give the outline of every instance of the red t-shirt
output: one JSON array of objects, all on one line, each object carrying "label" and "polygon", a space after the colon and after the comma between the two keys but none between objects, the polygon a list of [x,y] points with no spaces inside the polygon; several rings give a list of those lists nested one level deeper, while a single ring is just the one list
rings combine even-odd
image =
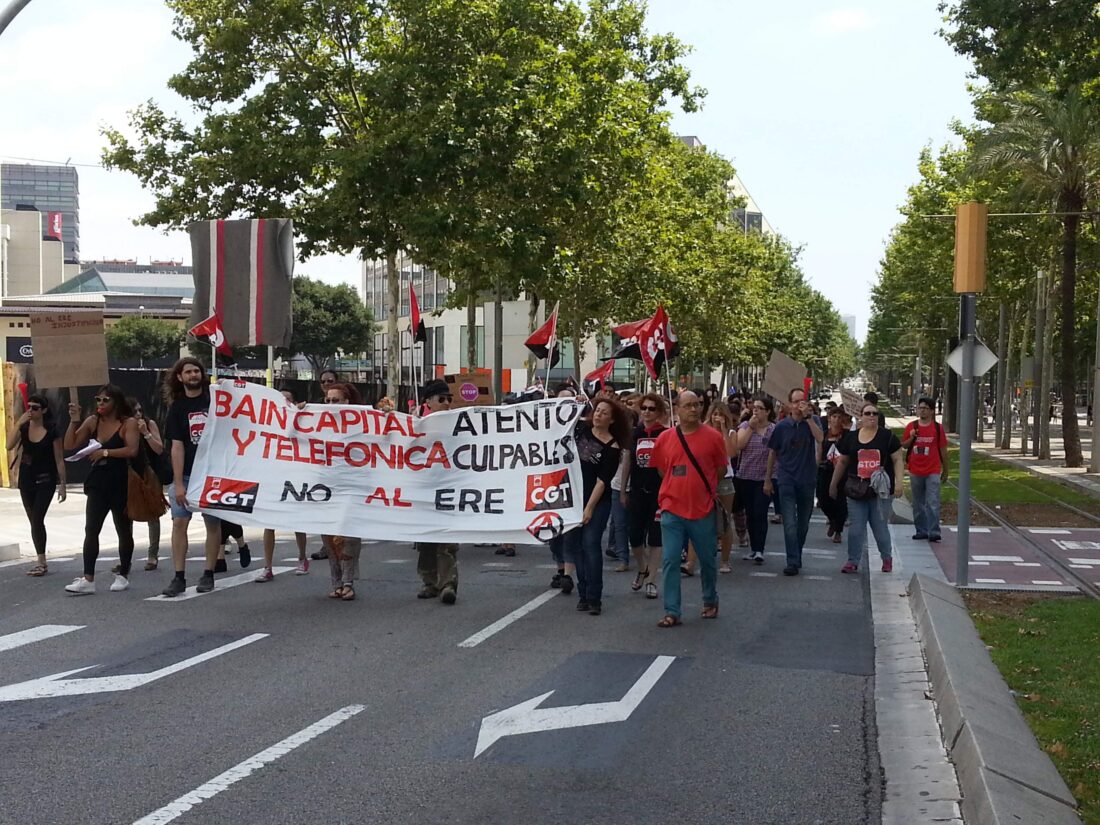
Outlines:
[{"label": "red t-shirt", "polygon": [[942,470],[939,447],[948,445],[947,439],[942,427],[938,422],[933,422],[927,425],[923,425],[918,421],[912,421],[906,427],[903,438],[907,440],[912,433],[915,426],[917,430],[917,436],[909,455],[908,467],[911,474],[922,476],[939,475]]},{"label": "red t-shirt", "polygon": [[650,466],[658,469],[662,476],[658,505],[662,511],[668,511],[682,518],[693,520],[703,518],[712,512],[714,505],[713,494],[717,489],[718,480],[724,473],[728,462],[725,441],[720,431],[708,426],[702,426],[691,434],[684,434],[693,455],[706,476],[710,486],[711,494],[685,452],[675,429],[666,430],[658,438],[651,455]]}]

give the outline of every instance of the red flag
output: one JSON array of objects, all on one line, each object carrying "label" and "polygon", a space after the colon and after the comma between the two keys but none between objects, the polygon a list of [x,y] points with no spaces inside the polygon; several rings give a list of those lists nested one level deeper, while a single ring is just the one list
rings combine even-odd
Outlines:
[{"label": "red flag", "polygon": [[219,353],[231,358],[233,354],[232,349],[227,343],[219,316],[215,313],[188,330],[188,334],[198,338],[206,337]]},{"label": "red flag", "polygon": [[612,328],[613,332],[619,335],[621,339],[632,339],[636,338],[639,329],[652,319],[645,318],[640,320],[622,323]]},{"label": "red flag", "polygon": [[650,376],[655,380],[659,379],[659,374],[668,359],[676,357],[679,351],[678,339],[673,331],[668,316],[661,304],[653,317],[638,330],[638,342],[642,360]]},{"label": "red flag", "polygon": [[555,309],[548,320],[532,334],[525,342],[525,346],[540,360],[550,358],[550,367],[555,366],[560,358],[560,354],[556,339],[556,328],[558,316],[558,308],[555,304]]},{"label": "red flag", "polygon": [[615,365],[615,360],[611,359],[603,365],[585,376],[584,379],[585,384],[593,386],[593,391],[598,391],[608,381],[610,381]]},{"label": "red flag", "polygon": [[420,312],[420,308],[414,287],[410,280],[409,291],[410,289],[410,310],[411,324],[410,328],[413,334],[413,342],[426,342],[426,328]]}]

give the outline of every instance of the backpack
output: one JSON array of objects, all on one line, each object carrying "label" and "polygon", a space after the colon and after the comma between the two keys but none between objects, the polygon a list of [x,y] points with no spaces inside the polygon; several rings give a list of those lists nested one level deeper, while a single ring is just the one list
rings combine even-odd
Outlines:
[{"label": "backpack", "polygon": [[[913,447],[915,446],[917,428],[914,428],[914,440],[906,449],[904,459],[907,468],[908,466]],[[942,427],[939,421],[934,420],[933,423],[935,427],[935,437],[938,446],[938,442],[943,436],[943,432]]]}]

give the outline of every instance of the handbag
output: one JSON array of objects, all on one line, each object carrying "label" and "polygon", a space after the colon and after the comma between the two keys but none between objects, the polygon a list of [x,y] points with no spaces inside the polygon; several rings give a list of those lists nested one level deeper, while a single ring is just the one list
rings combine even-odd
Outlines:
[{"label": "handbag", "polygon": [[158,479],[152,468],[146,465],[143,473],[139,474],[131,462],[128,467],[126,514],[132,521],[141,522],[156,521],[167,511],[168,506]]},{"label": "handbag", "polygon": [[878,497],[871,485],[870,479],[866,478],[847,476],[844,485],[844,494],[849,498],[857,500],[868,500]]}]

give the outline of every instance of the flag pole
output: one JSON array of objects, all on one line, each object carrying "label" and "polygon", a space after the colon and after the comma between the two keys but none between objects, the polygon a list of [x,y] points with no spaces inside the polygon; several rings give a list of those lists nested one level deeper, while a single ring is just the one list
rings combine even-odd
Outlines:
[{"label": "flag pole", "polygon": [[270,345],[267,348],[267,364],[266,383],[269,388],[274,388],[274,376],[273,372],[274,364],[274,347]]},{"label": "flag pole", "polygon": [[218,379],[217,361],[216,360],[217,352],[216,345],[211,344],[212,363],[211,368],[210,379],[212,384],[216,383]]},{"label": "flag pole", "polygon": [[668,390],[670,406],[670,424],[672,420],[674,403],[673,394],[669,363],[669,359],[666,352],[665,354],[664,363],[666,375],[666,381]]},{"label": "flag pole", "polygon": [[554,344],[547,353],[547,361],[544,380],[544,399],[548,398],[549,374],[553,360],[554,350],[556,346],[556,338]]},{"label": "flag pole", "polygon": [[[415,330],[413,343],[411,371],[414,388],[414,401],[415,405],[414,410],[419,411],[420,404],[419,399],[419,384],[416,378],[415,353],[415,346],[416,342],[415,337]],[[423,364],[422,362],[421,371],[421,381],[424,377]]]}]

